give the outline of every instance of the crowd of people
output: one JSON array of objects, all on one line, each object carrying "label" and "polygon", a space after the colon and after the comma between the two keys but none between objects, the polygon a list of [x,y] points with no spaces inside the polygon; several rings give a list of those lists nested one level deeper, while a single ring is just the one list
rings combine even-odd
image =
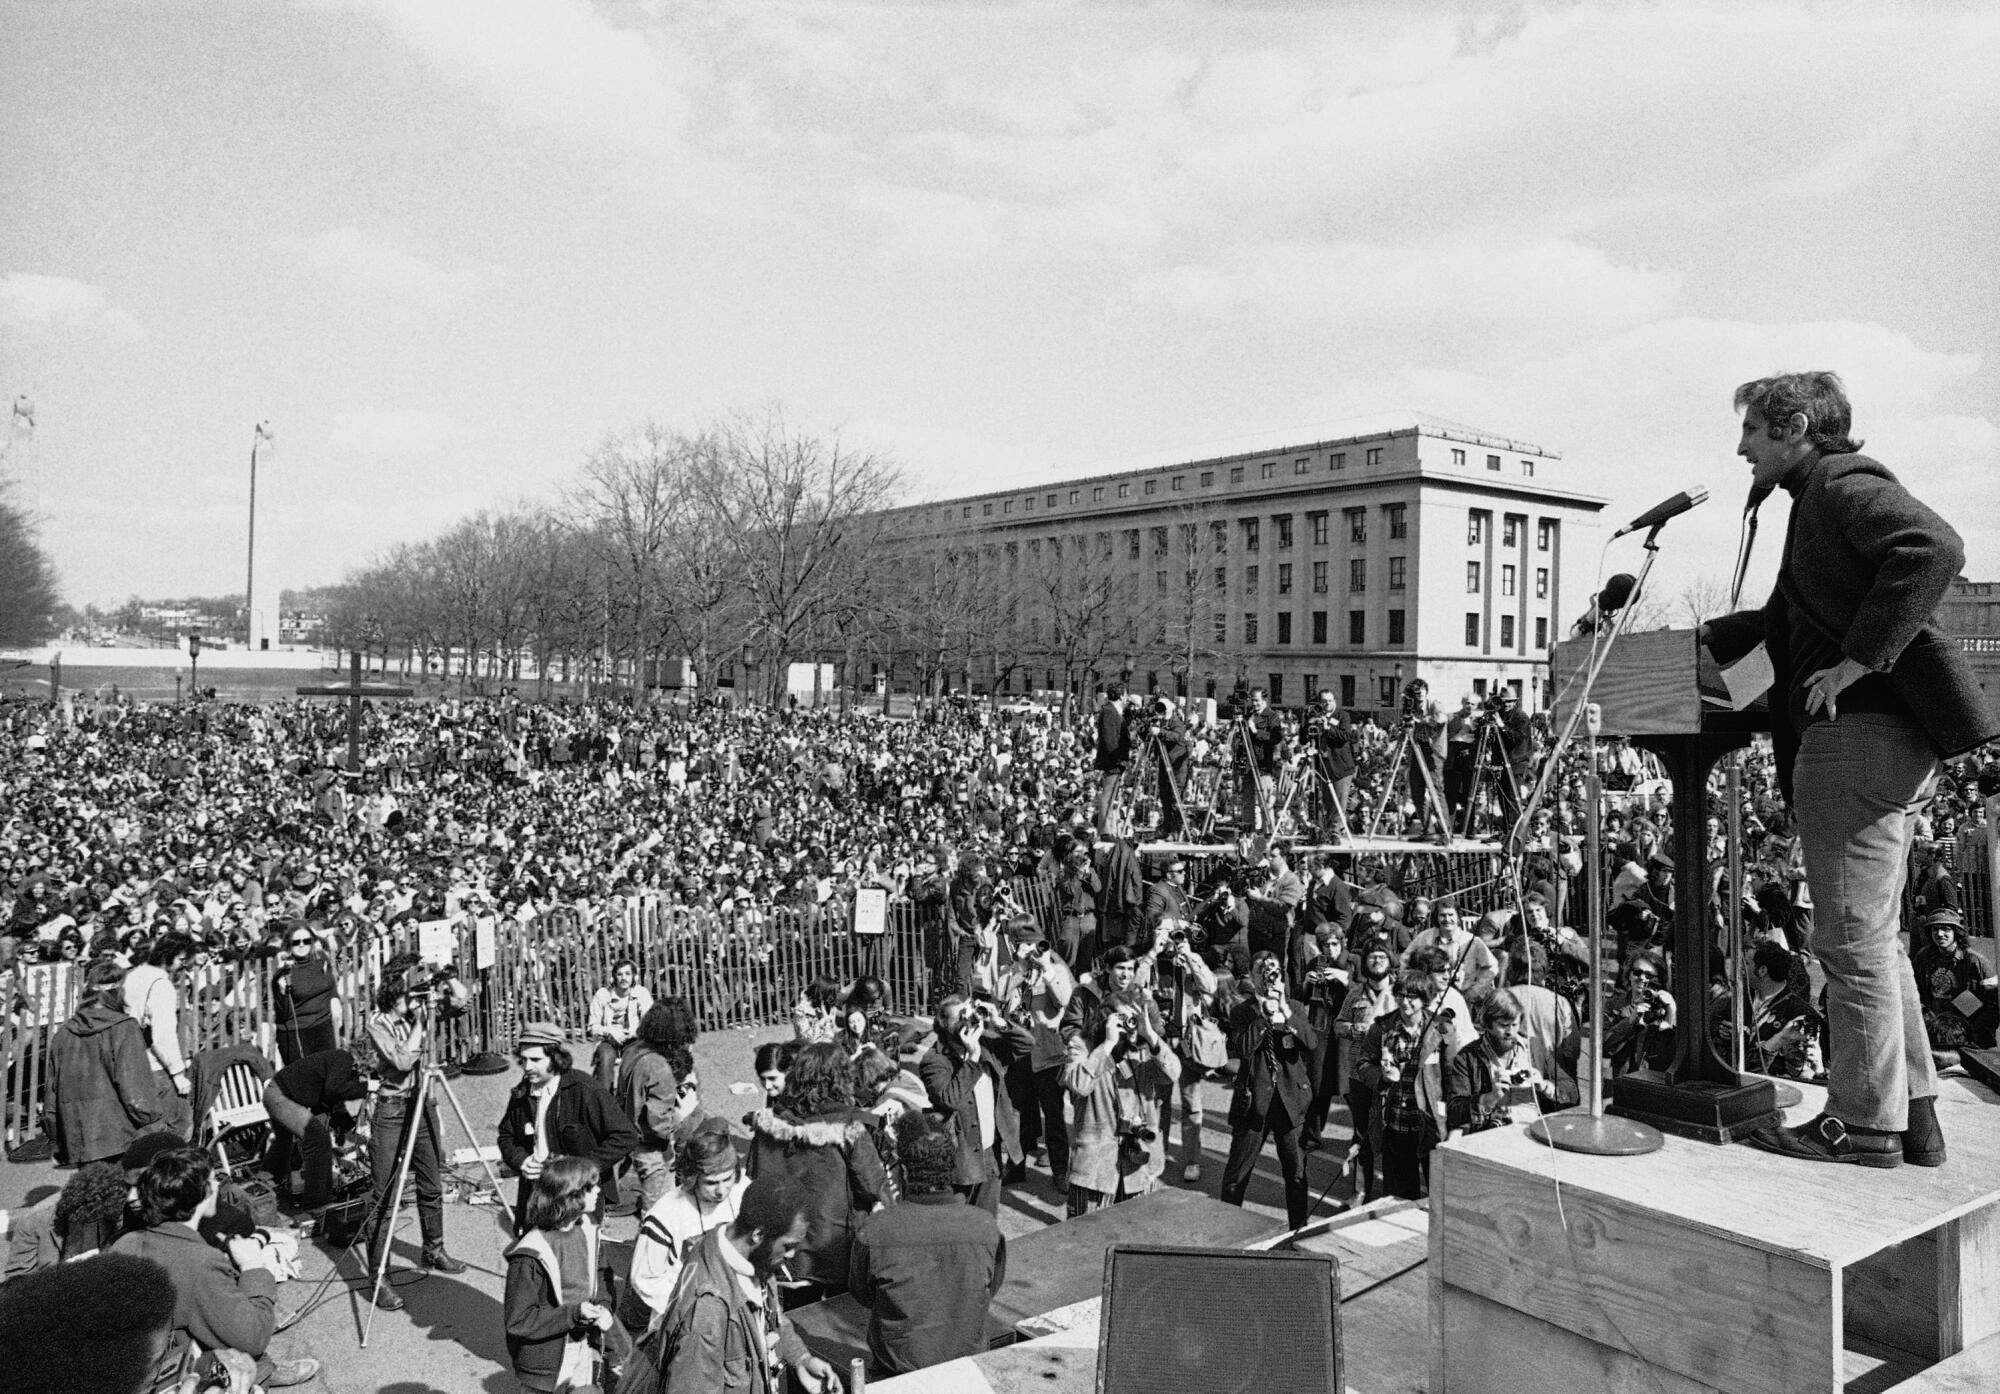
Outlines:
[{"label": "crowd of people", "polygon": [[[42,1271],[98,1249],[161,1264],[175,1286],[171,1331],[224,1362],[237,1351],[268,1388],[311,1374],[271,1354],[265,1275],[283,1262],[211,1222],[238,1209],[185,1145],[205,1111],[190,1023],[227,1010],[244,975],[268,982],[277,1020],[265,1092],[274,1145],[264,1163],[287,1203],[310,1214],[328,1201],[333,1157],[375,1079],[367,1170],[378,1206],[407,1153],[426,1269],[448,1273],[436,1108],[414,1106],[428,1018],[417,1003],[462,991],[396,951],[408,924],[479,910],[503,917],[655,900],[719,915],[815,910],[840,934],[855,891],[876,886],[916,908],[928,992],[923,1023],[892,1012],[888,985],[867,972],[798,981],[783,1006],[797,1038],[754,1061],[767,1101],[738,1128],[704,1111],[691,1061],[697,1006],[630,960],[614,962],[580,1022],[529,1021],[505,1041],[523,1072],[496,1130],[503,1163],[520,1178],[505,1295],[508,1348],[523,1388],[550,1391],[595,1365],[633,1389],[770,1388],[785,1364],[811,1389],[830,1376],[789,1329],[788,1310],[845,1291],[869,1306],[876,1369],[915,1369],[975,1348],[1006,1261],[994,1215],[1006,1187],[1048,1184],[1071,1216],[1205,1179],[1205,1110],[1219,1108],[1232,1141],[1214,1184],[1239,1205],[1270,1143],[1293,1228],[1316,1212],[1305,1165],[1347,1110],[1343,1200],[1422,1195],[1437,1141],[1577,1099],[1580,1011],[1591,972],[1614,976],[1605,1043],[1613,1071],[1663,1067],[1691,1029],[1763,1072],[1812,1079],[1824,1071],[1825,1019],[1799,848],[1768,750],[1743,762],[1741,885],[1726,885],[1721,784],[1711,790],[1703,867],[1676,868],[1670,792],[1651,757],[1623,741],[1605,746],[1604,876],[1616,959],[1593,965],[1579,933],[1585,773],[1575,751],[1544,773],[1540,724],[1499,700],[1488,718],[1503,778],[1465,780],[1457,728],[1422,694],[1386,723],[1315,707],[1288,714],[1245,694],[1246,743],[1157,702],[1130,732],[1108,731],[1104,707],[1074,725],[945,705],[910,724],[823,711],[469,701],[371,711],[361,772],[343,770],[344,729],[312,706],[82,704],[67,722],[38,707],[0,708],[0,949],[12,1043],[45,1045],[47,1141],[77,1172],[34,1239],[27,1304],[76,1280]],[[1991,786],[1977,757],[1951,765],[1922,817],[1909,877],[1915,974],[1938,1051],[1992,1044],[1999,1011],[1991,967],[1967,944],[1967,884],[1989,893]],[[1474,884],[1431,876],[1431,859],[1287,854],[1287,835],[1332,841],[1367,825],[1427,838],[1483,797],[1503,820],[1543,774],[1551,795],[1523,826],[1522,854]],[[1716,919],[1740,902],[1748,947],[1740,970],[1720,961],[1698,1022],[1667,991],[1675,900],[1700,876]],[[1134,763],[1209,769],[1228,843],[1211,856],[1140,855],[1135,837],[1191,835],[1188,782],[1127,780]],[[624,1176],[637,1192],[640,1234],[617,1298],[597,1290],[597,1227]],[[331,963],[355,942],[379,945],[377,988],[361,999]],[[388,1227],[370,1231],[371,1273],[389,1266]],[[13,1117],[10,1138],[25,1143],[41,1116]],[[121,1208],[83,1210],[93,1184]]]}]

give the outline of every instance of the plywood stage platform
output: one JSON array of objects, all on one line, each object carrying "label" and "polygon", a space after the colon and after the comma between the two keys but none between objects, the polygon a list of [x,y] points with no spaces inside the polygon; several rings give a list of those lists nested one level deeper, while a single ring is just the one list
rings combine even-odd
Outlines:
[{"label": "plywood stage platform", "polygon": [[[1877,1170],[1783,1159],[1741,1145],[1719,1146],[1668,1136],[1664,1150],[1641,1158],[1610,1158],[1551,1151],[1515,1126],[1444,1144],[1433,1158],[1430,1240],[1431,1394],[1485,1394],[1497,1390],[1589,1390],[1620,1394],[1877,1394],[2000,1329],[2000,1095],[1963,1080],[1947,1080],[1938,1101],[1951,1159],[1944,1168]],[[1789,1123],[1815,1116],[1824,1093],[1809,1087]]]}]

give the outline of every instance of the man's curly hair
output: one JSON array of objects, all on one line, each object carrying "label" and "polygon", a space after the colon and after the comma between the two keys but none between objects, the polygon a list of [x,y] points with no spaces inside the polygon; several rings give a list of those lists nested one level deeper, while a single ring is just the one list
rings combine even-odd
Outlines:
[{"label": "man's curly hair", "polygon": [[76,1394],[80,1391],[126,1394],[151,1388],[162,1335],[171,1327],[176,1303],[175,1288],[165,1269],[155,1261],[110,1252],[82,1262],[69,1262],[26,1275],[0,1286],[0,1369],[6,1369],[9,1394]]}]

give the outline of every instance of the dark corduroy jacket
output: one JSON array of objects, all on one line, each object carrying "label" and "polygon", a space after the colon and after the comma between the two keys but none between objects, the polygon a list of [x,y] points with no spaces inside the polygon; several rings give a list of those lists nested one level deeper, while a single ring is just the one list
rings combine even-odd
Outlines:
[{"label": "dark corduroy jacket", "polygon": [[1709,621],[1710,649],[1726,665],[1766,642],[1775,673],[1770,702],[1781,786],[1790,799],[1792,770],[1803,722],[1796,693],[1806,676],[1792,662],[1795,629],[1810,624],[1837,643],[1840,652],[1872,672],[1883,675],[1943,756],[1957,755],[2000,733],[2000,724],[1956,644],[1945,632],[1938,609],[1964,562],[1963,542],[1950,524],[1908,492],[1888,469],[1867,456],[1847,453],[1806,461],[1783,482],[1793,501],[1783,562],[1774,591],[1762,609],[1741,611]]},{"label": "dark corduroy jacket", "polygon": [[987,1325],[991,1298],[999,1291],[1005,1276],[1005,1243],[994,1217],[954,1192],[914,1194],[902,1203],[867,1217],[859,1230],[852,1253],[850,1292],[871,1312],[868,1330],[870,1352],[879,1373],[900,1374],[985,1351],[988,1343]]}]

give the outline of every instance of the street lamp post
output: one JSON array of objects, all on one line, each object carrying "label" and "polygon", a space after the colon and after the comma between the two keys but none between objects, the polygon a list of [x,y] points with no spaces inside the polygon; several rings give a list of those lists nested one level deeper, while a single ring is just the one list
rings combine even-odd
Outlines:
[{"label": "street lamp post", "polygon": [[191,631],[188,636],[188,647],[190,660],[189,693],[190,700],[199,703],[198,681],[198,661],[201,648],[201,638],[198,632]]}]

